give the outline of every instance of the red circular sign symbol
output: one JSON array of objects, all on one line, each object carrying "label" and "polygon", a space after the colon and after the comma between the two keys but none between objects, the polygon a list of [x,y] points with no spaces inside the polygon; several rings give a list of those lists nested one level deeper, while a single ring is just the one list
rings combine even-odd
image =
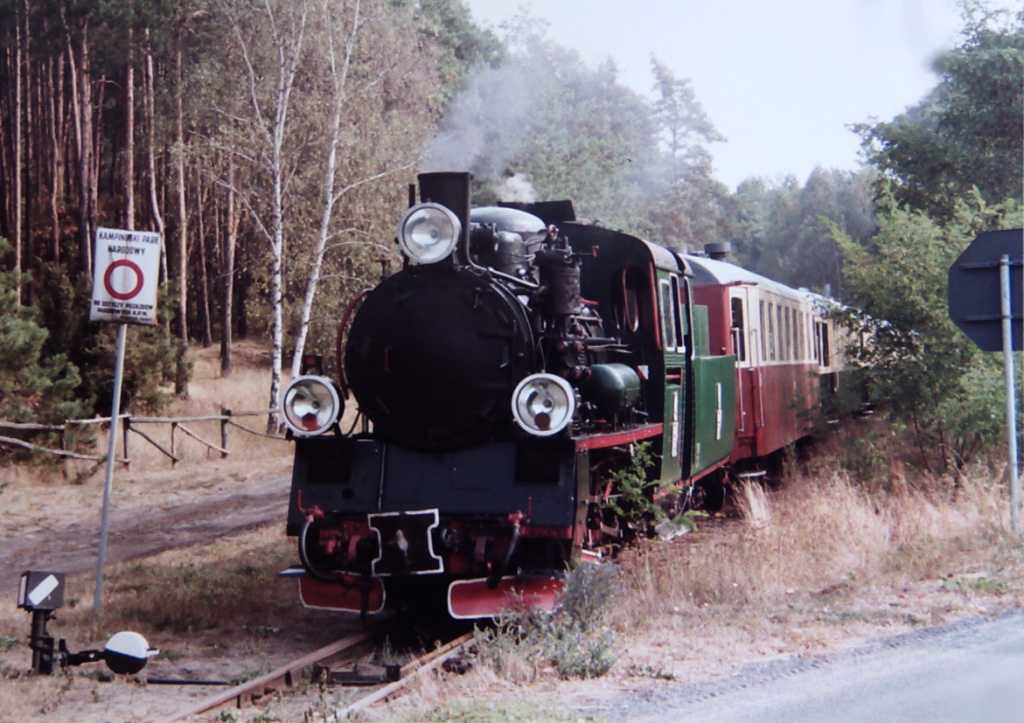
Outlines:
[{"label": "red circular sign symbol", "polygon": [[[122,259],[113,262],[107,269],[104,276],[104,286],[108,294],[115,299],[122,301],[126,301],[133,298],[142,290],[144,283],[143,273],[140,267],[133,262],[126,259]],[[120,267],[126,267],[134,272],[136,276],[136,284],[130,291],[124,292],[117,291],[112,287],[111,279],[113,272]]]}]

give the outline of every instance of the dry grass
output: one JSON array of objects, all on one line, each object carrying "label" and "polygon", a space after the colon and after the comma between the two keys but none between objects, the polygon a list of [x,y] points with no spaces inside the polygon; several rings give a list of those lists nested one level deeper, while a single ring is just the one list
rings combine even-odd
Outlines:
[{"label": "dry grass", "polygon": [[[275,525],[183,550],[169,551],[142,560],[108,567],[103,616],[96,620],[89,606],[93,575],[69,576],[69,598],[50,627],[51,634],[67,639],[71,651],[100,647],[112,633],[125,629],[140,632],[159,653],[142,674],[157,678],[241,681],[261,675],[306,652],[353,631],[354,622],[336,614],[301,609],[294,580],[275,577],[277,572],[294,558],[293,545]],[[91,664],[46,677],[27,676],[31,655],[25,643],[30,617],[12,606],[0,608],[0,696],[9,702],[0,713],[0,723],[53,718],[85,721],[158,720],[212,693],[208,688],[149,687],[97,682],[105,667]],[[260,711],[254,711],[244,720],[252,720]]]},{"label": "dry grass", "polygon": [[104,624],[156,632],[184,633],[228,626],[250,629],[279,626],[299,609],[294,581],[279,579],[276,574],[293,562],[296,555],[293,542],[283,536],[279,523],[196,548],[168,551],[154,557],[117,565],[105,581]]},{"label": "dry grass", "polygon": [[753,483],[737,490],[734,513],[670,544],[645,544],[623,555],[622,564],[633,603],[617,611],[616,627],[647,631],[617,667],[644,665],[680,676],[718,674],[738,662],[796,653],[815,653],[887,632],[896,633],[923,624],[937,624],[958,616],[991,612],[1024,602],[1024,547],[1008,533],[1006,496],[987,469],[970,470],[959,488],[923,476],[909,483],[906,474],[886,492],[867,490],[825,459],[791,475],[785,484],[771,491]]},{"label": "dry grass", "polygon": [[928,578],[937,578],[973,561],[988,560],[992,565],[1016,549],[1007,538],[1002,516],[1007,507],[1001,490],[986,479],[968,479],[955,500],[952,495],[906,489],[895,495],[869,494],[851,482],[846,473],[837,470],[823,475],[803,472],[773,493],[753,483],[741,488],[737,505],[739,520],[724,520],[709,531],[681,540],[677,545],[646,545],[626,554],[624,562],[633,591],[652,605],[673,607],[718,604],[764,604],[796,591],[813,591],[852,581],[868,581],[896,589]]},{"label": "dry grass", "polygon": [[[73,640],[94,639],[119,629],[133,629],[153,639],[226,627],[253,630],[281,625],[301,607],[297,601],[294,581],[277,578],[276,574],[294,560],[293,542],[283,536],[279,524],[215,540],[209,544],[180,550],[171,550],[143,559],[109,566],[105,574],[103,615],[97,620],[91,611],[91,594],[95,580],[93,573],[69,576],[65,606],[59,613],[61,635]],[[0,610],[0,635],[22,635],[26,629],[27,614],[12,607]]]}]

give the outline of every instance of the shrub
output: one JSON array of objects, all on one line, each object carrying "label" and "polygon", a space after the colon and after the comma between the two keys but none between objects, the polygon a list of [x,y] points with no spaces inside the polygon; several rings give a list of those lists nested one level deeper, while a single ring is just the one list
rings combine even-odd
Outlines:
[{"label": "shrub", "polygon": [[477,658],[499,675],[506,677],[535,679],[543,667],[551,667],[561,679],[601,677],[610,669],[616,660],[614,652],[615,636],[606,625],[614,601],[622,596],[617,571],[613,565],[598,565],[586,563],[567,574],[558,610],[550,613],[519,609],[506,611],[499,615],[492,627],[477,629]]},{"label": "shrub", "polygon": [[[86,415],[90,402],[76,399],[77,389],[81,380],[78,367],[60,350],[47,350],[48,333],[39,322],[35,310],[19,303],[18,280],[26,278],[17,271],[0,271],[0,419],[22,423],[59,423],[67,419]],[[10,248],[7,242],[0,238],[0,257]],[[52,442],[36,435],[32,441],[43,445]]]}]

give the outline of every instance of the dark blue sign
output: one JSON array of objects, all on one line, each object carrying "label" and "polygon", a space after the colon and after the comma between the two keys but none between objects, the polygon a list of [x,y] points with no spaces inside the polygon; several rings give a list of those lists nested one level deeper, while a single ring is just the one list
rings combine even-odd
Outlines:
[{"label": "dark blue sign", "polygon": [[950,317],[958,327],[984,351],[999,351],[1003,350],[1000,274],[1000,262],[1003,256],[1009,256],[1010,286],[1010,308],[1014,351],[1024,350],[1024,228],[981,233],[951,266],[948,273],[948,304]]}]

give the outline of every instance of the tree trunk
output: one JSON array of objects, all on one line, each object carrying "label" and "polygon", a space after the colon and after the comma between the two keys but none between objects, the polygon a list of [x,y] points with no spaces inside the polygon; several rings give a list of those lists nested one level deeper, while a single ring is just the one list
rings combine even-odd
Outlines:
[{"label": "tree trunk", "polygon": [[[257,224],[264,229],[271,247],[270,292],[272,307],[272,363],[269,399],[268,432],[276,432],[278,425],[277,405],[282,375],[283,335],[283,294],[284,280],[283,271],[285,240],[285,183],[286,171],[285,144],[291,95],[303,44],[308,4],[302,3],[294,23],[287,31],[283,29],[287,24],[278,23],[268,5],[266,9],[270,38],[277,53],[273,114],[273,119],[266,119],[259,100],[261,86],[265,81],[249,61],[249,42],[238,23],[232,18],[234,33],[246,62],[248,91],[252,114],[253,127],[262,131],[263,150],[272,185],[269,229],[256,217]],[[252,212],[256,213],[252,204],[247,204]]]},{"label": "tree trunk", "polygon": [[184,143],[183,84],[182,32],[184,20],[175,28],[174,45],[176,76],[175,105],[175,139],[176,151],[175,156],[177,183],[177,227],[176,274],[179,285],[177,316],[178,320],[177,334],[184,344],[188,344],[187,305],[188,279],[187,274],[188,214],[186,199],[186,189]]},{"label": "tree trunk", "polygon": [[[130,57],[125,67],[124,96],[125,109],[124,122],[124,168],[123,191],[125,199],[125,229],[134,230],[135,224],[134,178],[135,174],[134,159],[134,127],[135,123],[134,104],[134,69]],[[131,45],[131,33],[129,33],[129,48]]]},{"label": "tree trunk", "polygon": [[[143,79],[146,128],[146,171],[148,178],[149,209],[154,230],[159,234],[161,246],[160,263],[162,280],[166,284],[168,280],[167,247],[165,230],[157,184],[157,173],[155,156],[156,136],[154,77],[155,73],[152,49],[149,42],[150,32],[147,27],[145,34],[146,54]],[[170,336],[169,324],[165,321],[165,335]]]},{"label": "tree trunk", "polygon": [[223,377],[231,376],[232,368],[232,309],[234,286],[235,251],[238,227],[238,218],[235,195],[235,166],[233,157],[228,156],[228,182],[225,237],[224,244],[222,276],[224,280],[222,310],[221,359],[221,373]]},{"label": "tree trunk", "polygon": [[[32,272],[33,260],[37,255],[33,248],[33,236],[32,229],[33,207],[36,194],[34,186],[37,182],[34,144],[31,141],[36,128],[36,119],[35,104],[38,98],[32,73],[32,52],[29,19],[29,2],[23,2],[24,52],[23,62],[24,70],[23,95],[25,105],[24,146],[23,217],[22,253],[21,270]],[[24,303],[34,305],[32,280],[30,276],[24,291]]]},{"label": "tree trunk", "polygon": [[88,17],[78,19],[79,43],[71,46],[69,56],[72,66],[71,76],[76,100],[74,104],[76,124],[76,141],[78,157],[78,218],[79,224],[77,236],[79,255],[79,271],[86,275],[91,275],[92,260],[93,215],[90,206],[90,194],[92,162],[92,116],[91,87],[89,78]]},{"label": "tree trunk", "polygon": [[60,230],[59,199],[63,189],[63,141],[58,138],[58,113],[61,112],[63,93],[63,52],[55,59],[51,58],[47,64],[47,78],[48,92],[46,93],[48,109],[47,129],[52,150],[50,155],[51,173],[49,194],[51,225],[51,260],[55,265],[60,263]]},{"label": "tree trunk", "polygon": [[199,199],[198,204],[198,259],[200,291],[201,297],[200,309],[202,328],[202,348],[209,348],[213,343],[212,338],[209,285],[209,281],[207,269],[207,254],[204,215],[208,190],[203,188],[202,175],[197,168],[196,181]]},{"label": "tree trunk", "polygon": [[[23,242],[23,180],[25,171],[23,138],[25,130],[22,121],[24,110],[22,75],[23,75],[24,54],[23,49],[24,40],[20,23],[15,23],[14,76],[13,139],[12,193],[13,199],[11,232],[14,255],[14,272],[22,272]],[[14,284],[16,292],[15,303],[21,305],[22,284],[20,273],[16,273]]]}]

